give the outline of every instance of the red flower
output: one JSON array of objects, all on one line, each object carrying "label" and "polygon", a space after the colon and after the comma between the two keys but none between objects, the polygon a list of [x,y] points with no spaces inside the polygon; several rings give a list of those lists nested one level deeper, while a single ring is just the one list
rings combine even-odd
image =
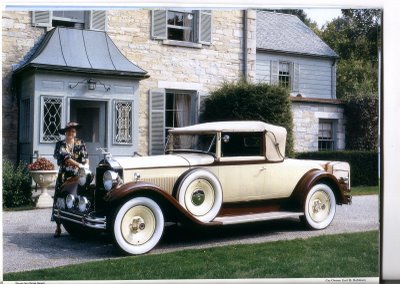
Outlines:
[{"label": "red flower", "polygon": [[31,171],[46,170],[54,170],[55,168],[54,164],[52,162],[45,158],[39,158],[33,163],[28,165],[28,169]]}]

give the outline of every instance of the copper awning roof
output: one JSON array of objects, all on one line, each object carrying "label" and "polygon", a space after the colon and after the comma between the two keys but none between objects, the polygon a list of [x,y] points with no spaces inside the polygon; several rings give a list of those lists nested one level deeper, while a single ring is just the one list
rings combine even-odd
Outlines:
[{"label": "copper awning roof", "polygon": [[19,73],[24,70],[31,68],[36,68],[52,70],[71,71],[98,74],[129,76],[144,78],[150,77],[147,72],[130,61],[124,56],[105,31],[101,31],[85,30],[57,27],[48,32],[42,40],[37,46],[32,56],[15,69],[15,73]]}]

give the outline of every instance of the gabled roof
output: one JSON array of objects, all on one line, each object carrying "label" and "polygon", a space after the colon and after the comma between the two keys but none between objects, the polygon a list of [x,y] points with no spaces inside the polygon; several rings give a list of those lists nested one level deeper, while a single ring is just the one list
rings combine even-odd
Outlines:
[{"label": "gabled roof", "polygon": [[295,15],[284,14],[272,12],[261,11],[257,11],[257,25],[256,36],[257,42],[256,47],[263,50],[279,52],[299,54],[306,55],[338,58],[339,56],[323,41],[306,25]]},{"label": "gabled roof", "polygon": [[18,73],[30,67],[53,70],[72,71],[99,74],[132,76],[144,78],[148,77],[147,72],[131,62],[126,58],[116,46],[107,33],[102,31],[84,30],[78,29],[57,27],[48,32],[40,43],[31,57],[14,71]]}]

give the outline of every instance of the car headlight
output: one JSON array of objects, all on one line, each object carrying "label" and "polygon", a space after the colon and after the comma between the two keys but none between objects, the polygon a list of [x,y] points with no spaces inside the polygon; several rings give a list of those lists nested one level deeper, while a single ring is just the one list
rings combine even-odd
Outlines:
[{"label": "car headlight", "polygon": [[85,212],[89,204],[89,202],[87,198],[83,196],[80,196],[79,199],[78,207],[80,212]]},{"label": "car headlight", "polygon": [[108,191],[112,189],[114,185],[116,185],[118,182],[119,177],[117,172],[116,172],[109,170],[105,172],[103,176],[103,182],[104,188]]},{"label": "car headlight", "polygon": [[89,169],[85,168],[80,168],[78,171],[78,182],[80,186],[84,186],[85,185],[91,181],[91,171]]},{"label": "car headlight", "polygon": [[69,209],[73,208],[75,200],[75,198],[72,194],[68,194],[65,201],[67,208]]}]

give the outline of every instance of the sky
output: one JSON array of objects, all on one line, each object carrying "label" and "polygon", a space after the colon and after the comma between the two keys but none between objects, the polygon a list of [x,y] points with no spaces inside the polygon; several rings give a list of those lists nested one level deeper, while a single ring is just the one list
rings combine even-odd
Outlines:
[{"label": "sky", "polygon": [[317,22],[319,28],[321,28],[326,22],[331,20],[336,17],[341,16],[341,10],[339,9],[327,8],[323,9],[312,8],[308,9],[304,9],[305,12],[310,19],[316,22]]}]

